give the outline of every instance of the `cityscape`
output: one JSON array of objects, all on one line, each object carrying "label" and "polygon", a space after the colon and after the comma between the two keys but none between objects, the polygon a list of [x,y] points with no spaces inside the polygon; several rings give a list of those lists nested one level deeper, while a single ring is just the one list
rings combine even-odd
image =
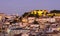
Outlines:
[{"label": "cityscape", "polygon": [[60,10],[50,10],[52,11],[44,10],[32,10],[28,12],[26,12],[21,16],[17,14],[8,15],[4,13],[0,13],[0,36],[60,36]]}]

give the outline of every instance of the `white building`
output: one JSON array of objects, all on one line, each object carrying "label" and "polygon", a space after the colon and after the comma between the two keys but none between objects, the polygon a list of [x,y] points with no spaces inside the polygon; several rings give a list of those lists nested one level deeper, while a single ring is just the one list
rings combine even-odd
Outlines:
[{"label": "white building", "polygon": [[30,23],[34,22],[35,18],[36,17],[28,17],[28,23]]}]

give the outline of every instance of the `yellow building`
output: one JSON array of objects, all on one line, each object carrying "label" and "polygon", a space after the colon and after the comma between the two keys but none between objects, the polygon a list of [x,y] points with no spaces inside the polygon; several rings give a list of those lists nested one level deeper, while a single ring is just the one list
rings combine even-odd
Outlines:
[{"label": "yellow building", "polygon": [[31,14],[38,14],[39,16],[43,16],[42,15],[47,13],[49,11],[45,10],[35,10],[31,11]]}]

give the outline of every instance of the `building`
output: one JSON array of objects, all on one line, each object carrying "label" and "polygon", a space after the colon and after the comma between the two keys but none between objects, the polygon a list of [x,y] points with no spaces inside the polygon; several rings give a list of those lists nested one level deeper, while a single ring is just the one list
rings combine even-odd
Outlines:
[{"label": "building", "polygon": [[0,22],[3,18],[4,20],[5,14],[4,13],[0,13]]}]

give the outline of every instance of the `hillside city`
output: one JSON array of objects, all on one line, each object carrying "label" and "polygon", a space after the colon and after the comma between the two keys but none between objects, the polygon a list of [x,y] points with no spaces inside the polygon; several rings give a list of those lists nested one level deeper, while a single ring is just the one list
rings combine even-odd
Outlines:
[{"label": "hillside city", "polygon": [[60,10],[51,10],[50,12],[47,10],[31,10],[33,11],[26,12],[21,16],[17,15],[19,14],[13,15],[9,15],[2,13],[0,13],[0,36],[60,36]]}]

